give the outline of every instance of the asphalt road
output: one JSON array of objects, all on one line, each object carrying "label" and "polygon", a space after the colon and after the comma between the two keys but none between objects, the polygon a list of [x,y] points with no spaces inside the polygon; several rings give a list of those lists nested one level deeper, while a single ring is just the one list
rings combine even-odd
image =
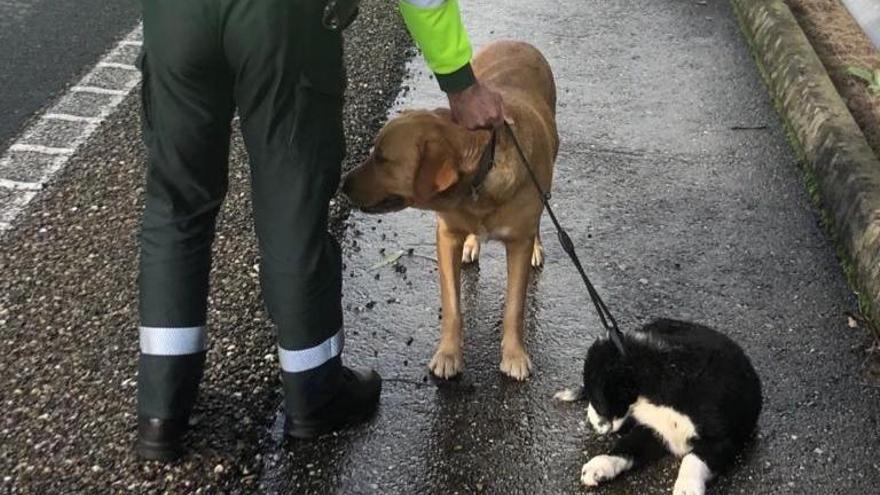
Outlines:
[{"label": "asphalt road", "polygon": [[[554,404],[551,393],[576,382],[585,351],[599,327],[574,272],[545,224],[546,268],[534,277],[527,313],[528,343],[537,373],[527,383],[513,383],[497,372],[504,279],[502,249],[488,245],[479,266],[466,271],[463,284],[466,329],[465,376],[451,383],[427,381],[425,367],[437,334],[438,303],[431,214],[413,211],[378,217],[355,213],[337,226],[346,248],[346,361],[376,367],[387,379],[380,413],[370,425],[307,443],[287,443],[280,437],[277,369],[272,333],[260,302],[243,151],[239,137],[234,141],[231,189],[218,232],[211,296],[209,365],[186,459],[170,465],[140,464],[132,457],[135,338],[134,239],[144,156],[138,138],[136,101],[129,100],[109,119],[53,186],[34,203],[22,224],[0,243],[0,399],[4,412],[0,426],[0,488],[15,493],[79,492],[384,493],[580,493],[579,466],[610,444],[586,430],[583,407]],[[507,0],[500,2],[467,2],[462,6],[475,42],[509,36],[531,41],[546,54],[558,78],[561,145],[552,200],[595,281],[625,329],[657,316],[688,318],[717,327],[741,342],[763,378],[766,399],[757,439],[736,468],[713,484],[713,493],[868,494],[880,486],[878,426],[880,387],[864,377],[866,334],[847,327],[844,314],[856,304],[806,194],[801,173],[726,2],[561,0],[542,2]],[[398,20],[383,2],[371,1],[349,37],[351,100],[346,116],[352,164],[363,154],[399,85],[407,42]],[[596,493],[645,494],[670,493],[677,466],[669,460],[598,489]],[[443,101],[434,83],[416,63],[398,107],[435,105]],[[413,249],[394,264],[381,264],[387,255]]]},{"label": "asphalt road", "polygon": [[0,152],[4,151],[11,139],[22,130],[29,118],[84,74],[116,41],[133,28],[140,15],[140,2],[136,0],[107,1],[103,0],[78,0],[74,2],[49,0],[0,0]]}]

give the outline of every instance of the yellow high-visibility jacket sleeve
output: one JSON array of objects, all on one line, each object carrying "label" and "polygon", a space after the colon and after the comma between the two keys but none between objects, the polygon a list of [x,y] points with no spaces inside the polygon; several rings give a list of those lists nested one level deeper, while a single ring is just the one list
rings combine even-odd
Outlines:
[{"label": "yellow high-visibility jacket sleeve", "polygon": [[474,84],[475,80],[470,64],[472,49],[467,33],[462,23],[458,0],[399,0],[399,7],[405,23],[412,37],[421,50],[428,66],[434,73],[442,90],[449,92],[458,92]]}]

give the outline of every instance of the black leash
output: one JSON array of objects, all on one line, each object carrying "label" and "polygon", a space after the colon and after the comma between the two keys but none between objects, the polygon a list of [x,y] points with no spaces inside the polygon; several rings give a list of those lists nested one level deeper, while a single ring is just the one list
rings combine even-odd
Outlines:
[{"label": "black leash", "polygon": [[[512,128],[506,121],[503,126],[509,133],[520,158],[541,198],[545,208],[555,227],[560,244],[575,266],[585,285],[601,321],[607,332],[609,337],[623,357],[627,357],[622,338],[622,333],[615,319],[589,279],[576,253],[574,245],[570,237],[559,222],[549,203],[552,194],[543,191],[532,168],[521,147]],[[490,162],[494,163],[494,157],[497,131],[493,130],[491,139],[483,156],[488,156]],[[478,188],[492,164],[484,166],[482,157],[480,169],[482,175],[479,182],[473,181]],[[473,185],[472,190],[477,190]]]}]

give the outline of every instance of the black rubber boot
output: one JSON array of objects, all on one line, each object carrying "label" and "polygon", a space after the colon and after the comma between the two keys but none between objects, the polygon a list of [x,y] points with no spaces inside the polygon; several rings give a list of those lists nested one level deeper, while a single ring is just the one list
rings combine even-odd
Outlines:
[{"label": "black rubber boot", "polygon": [[287,416],[286,427],[287,435],[294,438],[305,439],[314,438],[321,435],[347,427],[357,425],[366,421],[374,414],[378,407],[381,390],[381,378],[374,370],[342,368],[342,383],[336,395],[327,404],[305,417]]},{"label": "black rubber boot", "polygon": [[137,439],[135,449],[138,457],[144,460],[153,460],[166,462],[175,460],[181,456],[183,452],[182,438],[188,426],[186,421],[174,419],[143,418],[139,418]]}]

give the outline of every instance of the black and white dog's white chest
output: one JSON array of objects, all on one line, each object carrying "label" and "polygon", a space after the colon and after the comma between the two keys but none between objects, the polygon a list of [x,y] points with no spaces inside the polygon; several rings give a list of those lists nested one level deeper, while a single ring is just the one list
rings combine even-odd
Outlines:
[{"label": "black and white dog's white chest", "polygon": [[[657,404],[644,397],[638,397],[635,402],[629,409],[626,416],[608,421],[598,414],[592,404],[588,405],[587,418],[591,426],[597,433],[604,434],[619,431],[625,420],[631,420],[652,430],[664,443],[669,451],[678,457],[682,457],[692,449],[692,441],[698,438],[698,427],[689,416],[669,406]],[[561,393],[556,397],[565,400]]]},{"label": "black and white dog's white chest", "polygon": [[631,416],[635,421],[652,429],[665,443],[669,451],[678,457],[682,457],[691,451],[692,441],[698,437],[698,429],[689,416],[677,411],[672,407],[654,404],[646,398],[640,397],[631,408]]}]

